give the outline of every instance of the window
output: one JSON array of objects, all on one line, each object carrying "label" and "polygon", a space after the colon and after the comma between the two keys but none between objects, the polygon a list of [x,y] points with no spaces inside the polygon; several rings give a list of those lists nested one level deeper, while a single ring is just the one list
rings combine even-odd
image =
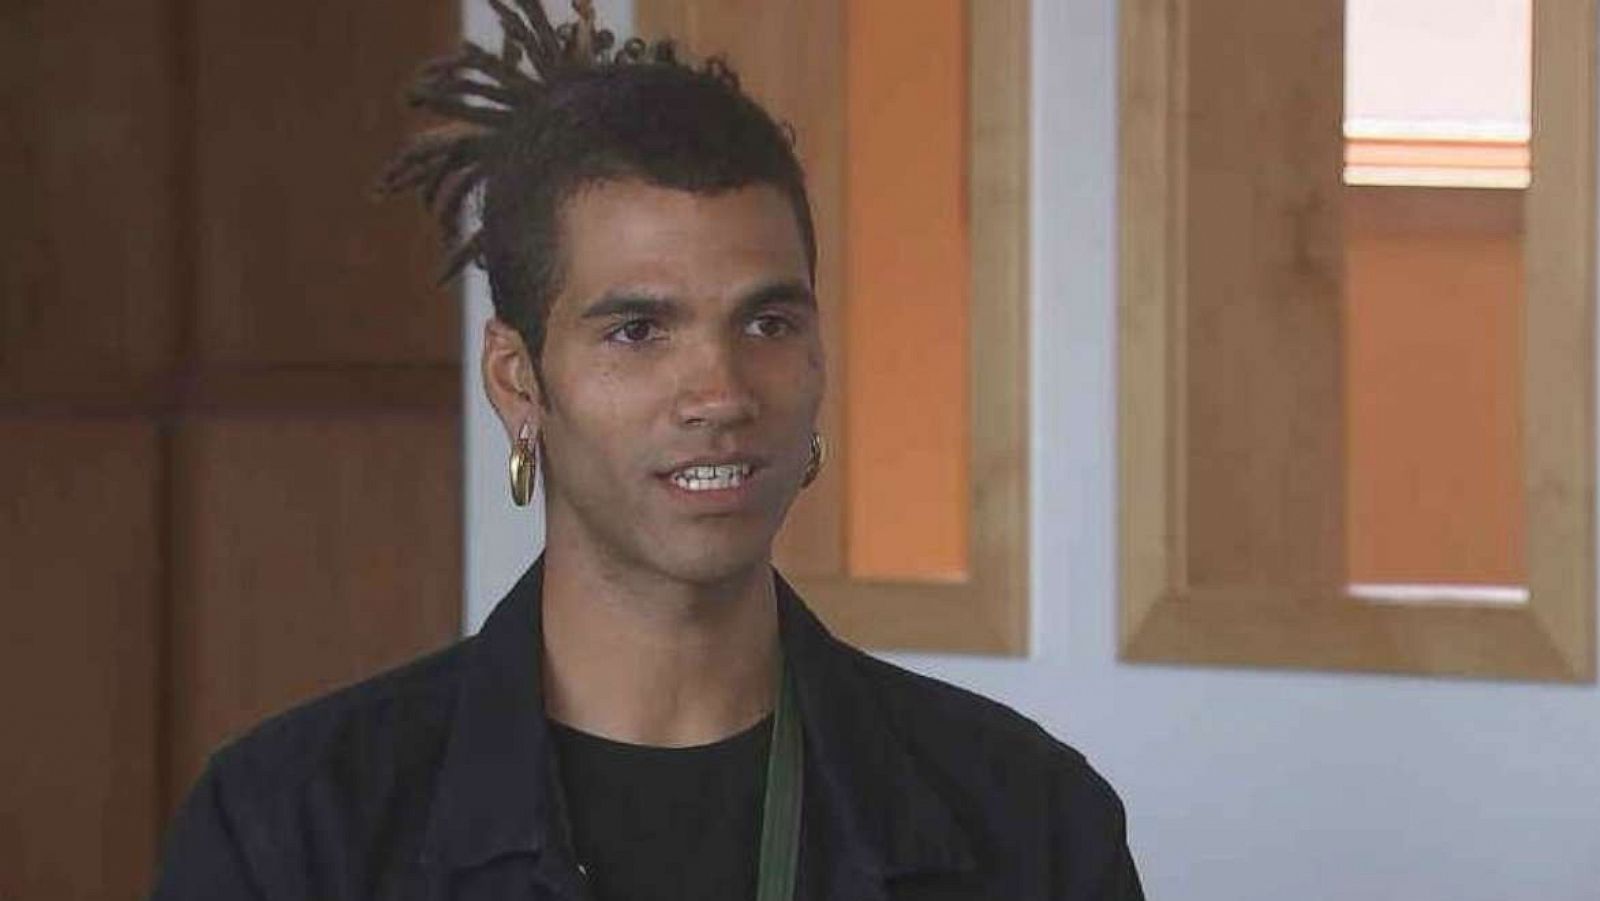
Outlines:
[{"label": "window", "polygon": [[[1345,0],[1268,4],[1231,1],[1156,3],[1123,3],[1121,106],[1120,489],[1121,650],[1125,659],[1589,681],[1595,677],[1594,616],[1594,2],[1540,3],[1532,9],[1529,177],[1521,191],[1373,187],[1349,183],[1347,138],[1482,140],[1495,116],[1460,108],[1432,119],[1362,105],[1360,81],[1344,96]],[[1466,407],[1448,435],[1396,401],[1393,375],[1415,365],[1418,342],[1445,336],[1462,347],[1494,331],[1511,333],[1491,368],[1469,352],[1400,392],[1453,388]],[[1444,286],[1494,278],[1521,291],[1499,303],[1489,295],[1429,308],[1372,302],[1374,282],[1416,292],[1423,272]],[[1396,537],[1373,538],[1413,489],[1435,498],[1403,532],[1433,531],[1428,547],[1437,557],[1385,557]],[[1381,471],[1402,428],[1427,450],[1396,483]],[[1483,4],[1431,3],[1433,20]],[[1411,233],[1423,221],[1450,225],[1443,237]],[[1435,159],[1398,169],[1472,169]],[[1513,537],[1451,529],[1466,519]],[[1395,0],[1373,0],[1382,16],[1400,17]],[[1362,33],[1361,3],[1351,3],[1352,34]]]},{"label": "window", "polygon": [[1530,178],[1532,47],[1532,0],[1347,0],[1345,26],[1345,184],[1449,187],[1526,188]]}]

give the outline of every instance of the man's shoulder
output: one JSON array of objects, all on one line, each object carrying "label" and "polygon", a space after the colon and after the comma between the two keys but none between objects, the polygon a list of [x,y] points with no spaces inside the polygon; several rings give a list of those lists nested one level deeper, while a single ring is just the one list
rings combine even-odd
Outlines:
[{"label": "man's shoulder", "polygon": [[851,648],[850,653],[855,670],[872,689],[897,732],[912,742],[934,741],[933,751],[942,748],[962,753],[998,754],[1016,762],[1047,766],[1087,766],[1084,757],[1075,749],[1052,736],[1033,720],[1005,704],[975,692]]},{"label": "man's shoulder", "polygon": [[435,763],[447,737],[463,664],[476,638],[471,637],[367,679],[316,698],[264,720],[244,734],[228,741],[212,755],[211,770],[229,796],[240,801],[292,794],[321,777],[353,778],[386,778]]},{"label": "man's shoulder", "polygon": [[1095,820],[1123,821],[1123,807],[1115,791],[1077,749],[1052,735],[1031,718],[996,700],[851,648],[854,666],[876,695],[891,726],[915,757],[949,788],[1009,803],[1021,801],[1025,795],[1048,792],[1079,816]]},{"label": "man's shoulder", "polygon": [[905,747],[921,780],[939,796],[969,839],[980,879],[993,879],[1000,896],[1125,899],[1142,899],[1137,872],[1128,849],[1125,809],[1116,792],[1080,752],[1052,735],[1034,721],[1000,702],[851,649],[852,664],[885,720]]},{"label": "man's shoulder", "polygon": [[270,717],[215,752],[169,828],[157,898],[242,897],[344,897],[342,888],[361,878],[393,878],[415,856],[456,706],[457,687],[474,638]]}]

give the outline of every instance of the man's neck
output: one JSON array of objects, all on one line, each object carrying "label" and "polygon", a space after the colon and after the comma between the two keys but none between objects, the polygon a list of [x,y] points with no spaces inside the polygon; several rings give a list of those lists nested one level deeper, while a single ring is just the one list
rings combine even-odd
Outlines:
[{"label": "man's neck", "polygon": [[578,550],[547,546],[543,580],[543,671],[546,712],[553,719],[578,730],[628,743],[680,748],[714,742],[754,725],[772,709],[776,683],[778,650],[775,591],[769,567],[763,565],[713,586],[694,585],[599,563]]}]

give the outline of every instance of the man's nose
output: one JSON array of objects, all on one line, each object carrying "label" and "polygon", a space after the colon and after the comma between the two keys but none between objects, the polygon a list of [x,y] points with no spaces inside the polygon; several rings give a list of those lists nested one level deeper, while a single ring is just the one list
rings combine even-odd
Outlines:
[{"label": "man's nose", "polygon": [[708,340],[697,343],[688,353],[676,398],[676,414],[679,424],[690,427],[724,427],[741,423],[754,418],[758,410],[758,403],[741,364],[734,342],[726,340]]}]

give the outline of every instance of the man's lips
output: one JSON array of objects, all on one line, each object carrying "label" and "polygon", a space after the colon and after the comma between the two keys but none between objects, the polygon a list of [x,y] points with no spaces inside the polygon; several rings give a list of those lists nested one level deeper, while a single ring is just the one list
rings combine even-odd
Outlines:
[{"label": "man's lips", "polygon": [[675,500],[699,511],[728,511],[744,505],[752,498],[754,483],[761,479],[766,466],[764,461],[749,455],[720,455],[686,459],[657,474],[658,480]]},{"label": "man's lips", "polygon": [[764,458],[746,453],[733,453],[729,454],[705,454],[681,459],[656,472],[659,477],[668,478],[689,469],[707,467],[740,466],[753,474],[766,466],[767,462]]}]

